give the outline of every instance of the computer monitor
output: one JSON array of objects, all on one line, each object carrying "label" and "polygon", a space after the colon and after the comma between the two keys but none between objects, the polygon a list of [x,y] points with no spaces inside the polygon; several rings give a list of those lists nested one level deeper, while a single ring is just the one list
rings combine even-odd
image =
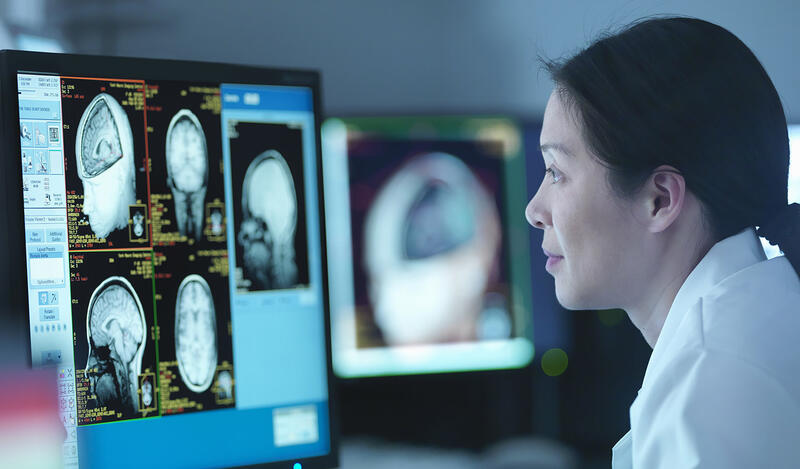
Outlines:
[{"label": "computer monitor", "polygon": [[[788,131],[790,150],[790,162],[788,184],[788,203],[800,203],[800,125],[788,125]],[[768,241],[764,238],[760,238],[763,247],[768,258],[773,258],[782,254],[778,246],[770,245]]]},{"label": "computer monitor", "polygon": [[333,430],[325,239],[322,213],[319,140],[319,77],[317,73],[189,62],[47,54],[4,51],[2,55],[3,170],[9,216],[5,269],[10,269],[9,309],[27,312],[31,366],[54,366],[58,375],[61,414],[66,432],[65,467],[209,467],[330,468],[337,465],[336,435]]},{"label": "computer monitor", "polygon": [[512,120],[504,118],[404,117],[329,119],[323,125],[323,159],[331,300],[334,373],[343,378],[517,368],[526,366],[533,358],[529,234],[523,213],[527,199],[522,132]]}]

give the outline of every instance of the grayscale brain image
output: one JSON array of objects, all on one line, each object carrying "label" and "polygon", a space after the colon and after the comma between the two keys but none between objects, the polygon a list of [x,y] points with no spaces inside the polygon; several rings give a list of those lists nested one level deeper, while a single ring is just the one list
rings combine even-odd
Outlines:
[{"label": "grayscale brain image", "polygon": [[70,262],[79,274],[72,277],[71,288],[73,299],[73,328],[76,340],[76,388],[78,392],[78,424],[98,423],[143,417],[156,413],[155,389],[151,389],[150,404],[143,408],[142,384],[145,376],[154,376],[156,370],[155,355],[155,343],[149,332],[153,323],[151,254],[147,252],[124,252],[105,251],[97,252],[70,253]]},{"label": "grayscale brain image", "polygon": [[222,159],[220,117],[220,94],[219,85],[168,81],[147,82],[148,122],[148,138],[150,161],[150,198],[153,214],[152,227],[154,244],[164,246],[183,244],[226,247],[227,243],[224,215],[225,209],[224,177]]},{"label": "grayscale brain image", "polygon": [[218,374],[217,383],[217,400],[223,401],[232,399],[233,395],[233,379],[230,371],[222,371]]},{"label": "grayscale brain image", "polygon": [[502,148],[499,143],[462,141],[398,141],[363,138],[348,143],[356,310],[356,344],[360,348],[508,339],[515,332],[509,305],[507,263],[502,231]]},{"label": "grayscale brain image", "polygon": [[141,302],[129,282],[122,277],[111,277],[98,286],[92,297],[87,315],[87,325],[90,348],[90,353],[86,368],[91,390],[96,396],[98,405],[112,405],[128,413],[134,413],[140,410],[137,395],[138,379],[141,369],[142,349],[144,345],[145,323]]},{"label": "grayscale brain image", "polygon": [[139,386],[140,390],[140,409],[149,409],[153,408],[155,399],[155,388],[153,383],[153,379],[152,375],[146,375],[141,377]]},{"label": "grayscale brain image", "polygon": [[236,232],[236,265],[235,276],[237,291],[260,291],[304,287],[309,283],[304,189],[302,167],[302,129],[285,125],[241,122],[228,122],[232,173],[234,213]]},{"label": "grayscale brain image", "polygon": [[[150,241],[145,233],[149,217],[147,210],[147,182],[144,174],[146,155],[144,139],[143,83],[119,82],[88,79],[64,79],[64,89],[70,93],[62,93],[62,110],[64,118],[64,143],[67,192],[69,237],[70,248],[117,248],[139,246]],[[139,236],[135,235],[131,207],[141,207],[139,229],[144,229]]]},{"label": "grayscale brain image", "polygon": [[248,167],[242,187],[242,206],[243,218],[237,238],[237,242],[244,250],[244,266],[245,275],[257,289],[283,288],[291,286],[296,283],[297,275],[293,242],[296,229],[297,215],[296,195],[291,174],[282,156],[274,150],[268,150],[254,159]]},{"label": "grayscale brain image", "polygon": [[[159,375],[161,394],[160,398],[162,415],[167,416],[234,406],[232,326],[230,304],[230,291],[227,250],[201,249],[186,245],[161,246],[155,249],[156,299],[160,333],[159,350]],[[226,398],[220,400],[218,393],[219,386],[231,388]]]},{"label": "grayscale brain image", "polygon": [[208,180],[208,154],[204,131],[197,117],[189,109],[182,109],[176,113],[170,122],[167,132],[166,141],[166,163],[169,185],[173,196],[174,206],[174,211],[178,226],[178,230],[181,235],[197,239],[201,237],[203,224],[205,198]]},{"label": "grayscale brain image", "polygon": [[83,113],[78,126],[75,149],[78,174],[83,183],[84,193],[84,204],[83,211],[88,217],[92,231],[97,238],[105,238],[114,230],[125,228],[128,223],[128,207],[136,202],[135,185],[135,173],[133,157],[133,139],[129,121],[126,114],[118,102],[110,95],[101,92],[92,101]]},{"label": "grayscale brain image", "polygon": [[200,276],[195,273],[186,277],[179,286],[175,308],[175,347],[177,354],[177,361],[182,380],[189,389],[195,392],[202,392],[208,389],[215,374],[217,362],[216,323],[216,315],[210,288],[207,282]]}]

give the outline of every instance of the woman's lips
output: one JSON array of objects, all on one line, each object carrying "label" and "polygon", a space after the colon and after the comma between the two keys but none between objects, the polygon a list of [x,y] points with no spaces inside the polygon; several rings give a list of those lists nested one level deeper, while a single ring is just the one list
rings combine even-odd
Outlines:
[{"label": "woman's lips", "polygon": [[563,258],[564,257],[557,256],[553,257],[548,257],[546,264],[546,270],[548,270],[559,263]]},{"label": "woman's lips", "polygon": [[544,249],[543,250],[543,251],[547,257],[546,268],[549,272],[549,269],[559,263],[563,258],[563,256],[559,256],[552,253]]}]

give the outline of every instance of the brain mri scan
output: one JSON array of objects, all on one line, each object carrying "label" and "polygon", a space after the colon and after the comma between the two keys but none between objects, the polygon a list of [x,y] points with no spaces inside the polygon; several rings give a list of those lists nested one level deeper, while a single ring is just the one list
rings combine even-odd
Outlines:
[{"label": "brain mri scan", "polygon": [[233,395],[233,379],[229,371],[222,371],[218,374],[217,383],[217,398],[220,400],[225,400],[232,399]]},{"label": "brain mri scan", "polygon": [[289,287],[297,282],[297,267],[295,262],[294,239],[297,222],[297,199],[291,172],[283,156],[275,150],[268,150],[255,158],[248,167],[244,178],[242,192],[242,206],[243,218],[237,240],[244,250],[243,258],[245,275],[252,283],[251,289],[269,289]]},{"label": "brain mri scan", "polygon": [[175,346],[179,371],[184,384],[193,392],[199,393],[208,389],[213,379],[217,363],[216,316],[210,288],[207,282],[199,275],[193,274],[186,277],[180,284],[176,301],[175,316]]},{"label": "brain mri scan", "polygon": [[134,235],[137,237],[143,237],[145,229],[144,226],[144,216],[141,211],[136,211],[132,218]]},{"label": "brain mri scan", "polygon": [[139,411],[138,392],[138,377],[141,372],[142,358],[145,343],[146,327],[143,309],[139,298],[130,283],[123,277],[114,276],[105,280],[96,288],[91,297],[87,314],[87,334],[89,345],[89,356],[87,362],[86,372],[90,385],[90,393],[96,395],[98,405],[132,414]]},{"label": "brain mri scan", "polygon": [[218,236],[222,233],[224,228],[223,225],[223,219],[222,212],[218,209],[212,210],[210,215],[211,227],[211,231],[213,235]]},{"label": "brain mri scan", "polygon": [[364,265],[369,281],[368,293],[377,324],[388,344],[411,344],[476,339],[479,317],[485,308],[484,298],[492,271],[498,260],[501,237],[500,218],[493,198],[465,163],[453,155],[437,152],[417,156],[399,169],[381,188],[366,215],[364,227]]},{"label": "brain mri scan", "polygon": [[166,139],[166,157],[168,180],[175,204],[175,214],[180,234],[191,238],[198,239],[202,233],[203,215],[203,207],[207,188],[208,174],[208,155],[205,134],[197,117],[189,109],[182,109],[172,118],[168,127]]},{"label": "brain mri scan", "polygon": [[114,230],[126,227],[128,219],[128,206],[135,203],[135,177],[132,132],[127,115],[115,98],[105,93],[100,93],[90,103],[82,115],[78,125],[75,147],[78,174],[83,184],[84,193],[83,212],[88,218],[92,230],[96,237],[105,238]]},{"label": "brain mri scan", "polygon": [[153,400],[153,386],[149,380],[145,380],[142,384],[141,389],[142,403],[146,409],[152,406]]}]

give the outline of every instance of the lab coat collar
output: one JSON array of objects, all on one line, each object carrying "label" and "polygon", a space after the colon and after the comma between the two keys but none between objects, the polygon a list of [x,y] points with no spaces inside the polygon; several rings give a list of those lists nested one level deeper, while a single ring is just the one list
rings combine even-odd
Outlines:
[{"label": "lab coat collar", "polygon": [[656,343],[645,373],[642,388],[646,387],[648,383],[648,378],[654,375],[654,370],[658,368],[662,356],[668,355],[665,351],[688,311],[706,294],[716,285],[730,276],[743,269],[766,259],[765,253],[754,228],[748,227],[737,234],[724,239],[715,244],[692,271],[679,290],[669,311]]}]

